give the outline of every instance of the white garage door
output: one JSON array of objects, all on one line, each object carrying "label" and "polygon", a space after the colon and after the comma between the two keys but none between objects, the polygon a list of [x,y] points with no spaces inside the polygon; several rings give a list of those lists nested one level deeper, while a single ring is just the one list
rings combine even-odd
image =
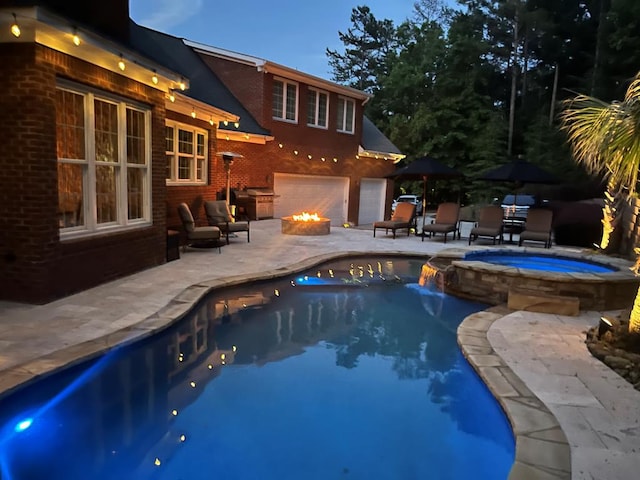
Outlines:
[{"label": "white garage door", "polygon": [[384,219],[384,213],[386,189],[386,179],[362,178],[360,185],[359,216],[358,219],[358,225],[369,224]]},{"label": "white garage door", "polygon": [[349,180],[345,177],[336,177],[282,174],[276,173],[274,177],[274,216],[277,218],[305,212],[312,213],[317,213],[321,216],[331,219],[331,225],[336,226],[342,225],[346,221],[347,215],[347,205]]}]

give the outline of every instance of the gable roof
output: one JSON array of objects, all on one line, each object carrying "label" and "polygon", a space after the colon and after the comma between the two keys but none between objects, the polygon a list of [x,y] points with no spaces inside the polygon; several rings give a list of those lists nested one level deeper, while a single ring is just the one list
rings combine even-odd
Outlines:
[{"label": "gable roof", "polygon": [[318,88],[333,92],[359,100],[364,104],[372,97],[367,93],[349,86],[342,85],[313,75],[302,72],[296,69],[279,64],[265,59],[220,48],[184,39],[185,43],[196,51],[205,55],[212,56],[254,67],[258,71],[272,74],[303,83]]},{"label": "gable roof", "polygon": [[220,124],[219,129],[231,132],[239,130],[244,133],[270,137],[270,132],[259,125],[253,117],[212,71],[204,63],[198,54],[181,39],[173,36],[144,27],[130,20],[130,39],[131,47],[153,60],[182,75],[189,80],[190,87],[182,94],[238,116],[240,120],[238,129],[231,123],[227,125]]},{"label": "gable roof", "polygon": [[363,123],[361,144],[359,154],[366,156],[392,158],[396,162],[405,157],[400,151],[375,125],[369,118],[363,115]]}]

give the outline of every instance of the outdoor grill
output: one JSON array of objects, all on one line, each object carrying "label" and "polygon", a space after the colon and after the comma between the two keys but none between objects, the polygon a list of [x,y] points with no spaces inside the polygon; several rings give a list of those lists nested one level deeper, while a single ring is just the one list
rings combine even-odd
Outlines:
[{"label": "outdoor grill", "polygon": [[274,214],[274,194],[273,190],[257,187],[259,188],[250,188],[244,191],[236,191],[236,204],[240,207],[244,207],[245,212],[251,220],[258,220],[268,218],[273,218]]}]

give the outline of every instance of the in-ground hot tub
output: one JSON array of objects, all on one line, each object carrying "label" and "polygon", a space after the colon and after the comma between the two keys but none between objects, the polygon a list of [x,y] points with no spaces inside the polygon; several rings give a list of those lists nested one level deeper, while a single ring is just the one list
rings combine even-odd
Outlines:
[{"label": "in-ground hot tub", "polygon": [[294,235],[313,236],[326,235],[330,234],[330,219],[321,217],[316,214],[309,214],[305,212],[299,215],[294,215],[281,218],[281,232],[284,234]]},{"label": "in-ground hot tub", "polygon": [[509,290],[513,288],[548,295],[574,297],[579,299],[581,310],[608,310],[628,308],[632,306],[640,281],[629,269],[632,262],[599,254],[568,251],[540,253],[540,249],[531,248],[517,249],[502,248],[469,251],[458,249],[444,249],[429,261],[445,276],[440,282],[444,287],[445,292],[466,298],[498,304],[507,302]]}]

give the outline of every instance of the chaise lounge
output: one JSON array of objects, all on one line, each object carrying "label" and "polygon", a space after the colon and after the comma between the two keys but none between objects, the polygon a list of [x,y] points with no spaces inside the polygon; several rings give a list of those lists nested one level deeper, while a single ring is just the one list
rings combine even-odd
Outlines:
[{"label": "chaise lounge", "polygon": [[407,236],[409,236],[411,228],[414,227],[416,206],[411,203],[407,203],[403,202],[398,204],[392,217],[391,220],[374,222],[374,227],[373,236],[376,237],[376,229],[385,229],[387,234],[390,229],[393,233],[393,238],[396,239],[396,230],[403,229],[407,229]]},{"label": "chaise lounge", "polygon": [[437,233],[440,233],[444,235],[444,243],[446,243],[448,233],[453,233],[454,240],[456,232],[458,232],[458,239],[460,235],[458,224],[460,208],[459,204],[455,203],[443,203],[438,206],[435,219],[429,224],[423,225],[422,230],[422,242],[428,233],[429,238]]},{"label": "chaise lounge", "polygon": [[524,229],[520,234],[519,241],[519,246],[522,246],[524,241],[535,241],[544,243],[545,248],[551,248],[551,235],[552,229],[553,211],[551,210],[537,208],[533,208],[528,211]]},{"label": "chaise lounge", "polygon": [[503,242],[503,215],[504,213],[502,207],[497,205],[484,206],[479,211],[479,216],[478,221],[475,226],[471,229],[469,236],[469,244],[480,237],[485,237],[493,239],[493,245],[495,245],[497,239],[500,244]]}]

